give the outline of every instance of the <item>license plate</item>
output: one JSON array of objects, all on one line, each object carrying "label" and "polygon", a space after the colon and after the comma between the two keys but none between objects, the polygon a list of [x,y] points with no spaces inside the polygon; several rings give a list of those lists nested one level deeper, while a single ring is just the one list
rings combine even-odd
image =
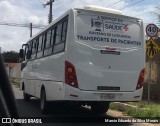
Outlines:
[{"label": "license plate", "polygon": [[109,54],[116,55],[120,55],[120,52],[114,51],[102,50],[101,49],[101,53],[104,54]]},{"label": "license plate", "polygon": [[100,99],[103,100],[111,100],[115,99],[115,95],[113,94],[100,94]]}]

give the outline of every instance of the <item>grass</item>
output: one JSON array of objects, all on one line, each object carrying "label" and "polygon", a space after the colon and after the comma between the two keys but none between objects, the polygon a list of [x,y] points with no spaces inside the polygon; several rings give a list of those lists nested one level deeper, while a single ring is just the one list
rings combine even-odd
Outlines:
[{"label": "grass", "polygon": [[17,85],[15,86],[19,88],[20,86],[20,80],[19,80],[15,78],[11,78],[9,79],[12,84]]},{"label": "grass", "polygon": [[113,110],[118,110],[117,106],[112,102],[111,101],[109,108]]},{"label": "grass", "polygon": [[[127,104],[132,104],[130,105],[138,106],[138,109],[129,108],[123,111],[123,113],[128,115],[131,116],[136,117],[134,118],[143,117],[148,117],[146,118],[152,117],[157,118],[155,117],[160,117],[160,104],[156,103],[149,103],[149,104],[146,102],[127,102]],[[111,109],[118,110],[118,107],[113,103],[111,103],[110,106]]]}]

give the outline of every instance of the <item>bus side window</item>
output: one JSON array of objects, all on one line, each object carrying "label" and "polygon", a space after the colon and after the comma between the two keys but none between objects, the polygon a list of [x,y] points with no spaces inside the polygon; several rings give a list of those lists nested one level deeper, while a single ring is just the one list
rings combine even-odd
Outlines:
[{"label": "bus side window", "polygon": [[51,41],[51,46],[55,45],[54,44],[55,38],[55,28],[54,29],[53,27],[51,36],[51,40],[50,43]]},{"label": "bus side window", "polygon": [[35,59],[36,58],[36,54],[38,45],[37,40],[38,42],[38,39],[34,39],[33,41],[32,48],[32,54],[31,59]]},{"label": "bus side window", "polygon": [[33,54],[37,53],[36,52],[37,47],[37,43],[36,38],[33,42],[32,53]]},{"label": "bus side window", "polygon": [[25,46],[25,55],[24,60],[27,60],[26,55],[27,57],[28,46]]},{"label": "bus side window", "polygon": [[[61,27],[61,31],[59,27],[57,27],[57,29],[56,34],[57,32],[62,34],[59,35],[61,36],[56,36],[56,41],[54,45],[54,48],[53,53],[56,53],[64,51],[65,44],[67,31],[67,21],[64,21],[63,23],[63,27]],[[61,37],[59,38],[57,40],[57,37]]]},{"label": "bus side window", "polygon": [[43,56],[43,51],[45,46],[46,38],[46,34],[44,34],[40,36],[39,39],[39,43],[38,47],[37,58],[39,58]]},{"label": "bus side window", "polygon": [[46,43],[45,48],[46,49],[51,46],[51,30],[47,31],[47,39]]},{"label": "bus side window", "polygon": [[43,41],[42,36],[43,38],[42,34],[39,38],[38,47],[38,51],[39,53],[42,49],[42,45]]},{"label": "bus side window", "polygon": [[67,27],[67,20],[63,22],[63,26],[62,37],[62,42],[65,42],[66,40]]},{"label": "bus side window", "polygon": [[45,48],[46,46],[47,37],[47,34],[45,33],[43,36],[43,40],[41,48],[42,52]]},{"label": "bus side window", "polygon": [[29,51],[30,49],[32,53],[32,47],[33,41],[32,41],[28,43],[29,49]]},{"label": "bus side window", "polygon": [[47,30],[46,40],[47,38],[44,51],[44,56],[49,55],[52,53],[52,42],[51,44],[52,37],[52,33],[51,35],[52,31],[53,30],[49,30],[48,32]]},{"label": "bus side window", "polygon": [[59,24],[58,25],[56,31],[56,39],[55,44],[57,44],[61,42],[62,29],[62,23],[61,23]]},{"label": "bus side window", "polygon": [[25,59],[28,59],[26,58],[27,56],[27,51],[30,50],[31,50],[32,53],[32,47],[33,41],[29,41],[31,42],[28,42],[28,46],[26,47],[25,54]]}]

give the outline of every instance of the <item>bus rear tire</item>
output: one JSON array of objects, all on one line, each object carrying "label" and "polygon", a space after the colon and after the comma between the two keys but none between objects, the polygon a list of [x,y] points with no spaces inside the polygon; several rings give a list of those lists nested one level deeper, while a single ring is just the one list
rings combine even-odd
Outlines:
[{"label": "bus rear tire", "polygon": [[46,100],[46,95],[45,90],[46,89],[42,88],[40,98],[40,106],[41,112],[42,114],[46,114],[47,112],[47,104],[48,104]]},{"label": "bus rear tire", "polygon": [[25,101],[30,101],[30,95],[26,93],[23,91],[24,102]]},{"label": "bus rear tire", "polygon": [[100,102],[96,102],[91,105],[91,109],[93,113],[104,114],[108,111],[109,107],[109,102],[106,102],[102,103],[104,102],[100,103],[102,102],[98,103]]}]

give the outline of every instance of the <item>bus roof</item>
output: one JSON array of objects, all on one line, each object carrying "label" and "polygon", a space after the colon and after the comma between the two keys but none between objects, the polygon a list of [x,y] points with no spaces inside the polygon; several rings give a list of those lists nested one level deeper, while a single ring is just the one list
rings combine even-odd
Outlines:
[{"label": "bus roof", "polygon": [[102,12],[113,13],[114,14],[123,15],[123,12],[122,11],[109,8],[102,7],[93,5],[88,5],[84,7],[85,10],[89,10]]},{"label": "bus roof", "polygon": [[64,17],[70,13],[70,11],[77,10],[78,9],[83,10],[87,10],[101,12],[105,12],[119,15],[123,15],[122,11],[109,8],[102,7],[93,5],[88,5],[83,8],[72,8],[67,11],[53,21],[43,29],[29,39],[27,42],[31,41],[32,39],[36,37],[42,33],[57,22],[58,21],[62,19]]}]

